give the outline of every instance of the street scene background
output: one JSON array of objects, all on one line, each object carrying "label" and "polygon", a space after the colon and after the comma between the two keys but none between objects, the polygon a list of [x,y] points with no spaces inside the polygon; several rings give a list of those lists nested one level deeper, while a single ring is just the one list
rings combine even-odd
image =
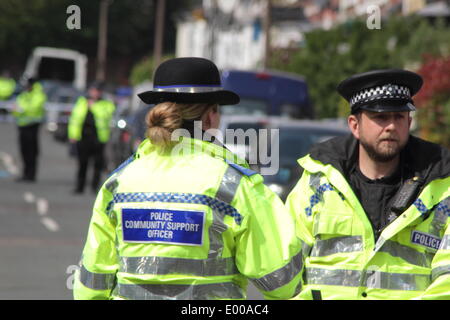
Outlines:
[{"label": "street scene background", "polygon": [[[105,96],[117,107],[111,123],[111,136],[106,147],[106,160],[102,181],[121,163],[130,156],[145,137],[144,118],[150,107],[139,101],[136,94],[151,89],[153,72],[162,61],[175,57],[197,56],[213,60],[221,70],[223,88],[239,93],[242,102],[236,107],[223,105],[221,131],[228,129],[279,129],[279,150],[276,173],[264,176],[266,184],[284,200],[299,178],[297,159],[306,154],[313,144],[337,135],[347,134],[346,117],[349,113],[348,103],[335,92],[337,84],[350,75],[374,69],[401,68],[419,73],[424,78],[424,87],[413,99],[418,110],[414,114],[412,132],[419,137],[450,147],[450,6],[450,1],[416,0],[323,0],[319,1],[275,0],[78,0],[1,0],[0,5],[0,81],[14,80],[12,92],[0,96],[0,299],[72,299],[72,280],[85,242],[95,196],[90,190],[80,195],[73,195],[77,163],[67,137],[67,122],[77,97],[84,95],[94,81],[105,83]],[[46,117],[39,130],[40,150],[36,183],[17,183],[22,167],[19,151],[17,127],[10,112],[29,77],[37,77],[47,93]],[[255,152],[247,142],[223,141],[229,149],[248,159]],[[248,298],[259,299],[263,296],[251,285]],[[262,165],[257,163],[251,168],[261,172]]]}]

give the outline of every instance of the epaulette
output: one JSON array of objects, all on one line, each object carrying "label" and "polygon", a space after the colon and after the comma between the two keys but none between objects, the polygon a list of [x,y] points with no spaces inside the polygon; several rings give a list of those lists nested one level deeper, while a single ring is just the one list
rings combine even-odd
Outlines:
[{"label": "epaulette", "polygon": [[258,172],[252,170],[236,164],[228,160],[225,160],[227,164],[235,169],[244,175],[248,176],[248,177],[252,176],[256,174],[258,174]]}]

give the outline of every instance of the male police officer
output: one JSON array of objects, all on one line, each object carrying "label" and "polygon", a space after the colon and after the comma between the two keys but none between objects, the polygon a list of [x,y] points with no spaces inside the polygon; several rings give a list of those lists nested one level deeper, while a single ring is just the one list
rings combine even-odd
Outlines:
[{"label": "male police officer", "polygon": [[96,193],[100,184],[101,174],[104,167],[104,146],[109,141],[110,135],[110,122],[116,107],[112,102],[102,98],[103,85],[96,82],[91,85],[88,91],[88,98],[81,97],[77,100],[69,120],[68,131],[68,136],[71,143],[76,143],[78,162],[78,169],[75,189],[72,191],[76,194],[80,194],[84,192],[89,161],[92,157],[94,164],[94,170],[91,185],[92,191]]},{"label": "male police officer", "polygon": [[309,154],[298,161],[304,171],[299,182],[288,198],[287,204],[291,212],[296,215],[299,227],[309,248],[306,252],[306,285],[298,298],[335,299],[393,299],[450,298],[450,226],[448,218],[450,211],[450,152],[439,146],[409,135],[411,120],[410,112],[415,110],[411,97],[422,87],[422,77],[406,70],[390,69],[373,71],[355,75],[343,81],[338,87],[339,93],[350,102],[351,114],[347,119],[352,134],[342,138],[335,138],[317,145]]}]

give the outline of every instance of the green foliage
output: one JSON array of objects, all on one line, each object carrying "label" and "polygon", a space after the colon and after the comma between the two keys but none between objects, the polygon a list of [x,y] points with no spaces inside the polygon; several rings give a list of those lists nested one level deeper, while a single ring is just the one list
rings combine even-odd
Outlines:
[{"label": "green foliage", "polygon": [[[143,82],[148,81],[152,81],[154,69],[154,64],[153,57],[146,57],[136,64],[132,68],[129,81],[132,85],[137,85]],[[164,61],[175,57],[172,55],[167,55],[162,58],[162,61]]]},{"label": "green foliage", "polygon": [[445,58],[439,57],[427,57],[427,59],[418,71],[424,80],[424,84],[419,92],[415,97],[415,102],[418,107],[417,115],[419,131],[421,136],[426,139],[443,145],[450,148],[450,57]]},{"label": "green foliage", "polygon": [[401,68],[416,69],[420,66],[424,54],[442,55],[449,52],[450,46],[450,30],[443,21],[437,21],[434,25],[422,18],[414,16],[394,17],[381,23],[381,29],[368,30],[365,20],[355,20],[337,26],[329,30],[315,30],[305,34],[305,46],[290,56],[289,60],[279,58],[286,53],[274,54],[271,63],[272,68],[283,70],[300,74],[305,77],[309,86],[310,94],[316,110],[316,115],[320,118],[343,116],[349,113],[348,104],[336,93],[336,86],[344,79],[353,74],[374,69],[391,68]]}]

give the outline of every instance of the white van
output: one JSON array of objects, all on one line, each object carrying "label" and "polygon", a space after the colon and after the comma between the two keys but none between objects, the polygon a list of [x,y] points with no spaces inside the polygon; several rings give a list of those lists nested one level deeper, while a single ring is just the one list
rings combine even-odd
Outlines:
[{"label": "white van", "polygon": [[27,79],[32,77],[44,81],[48,80],[60,82],[71,86],[80,91],[84,91],[86,88],[87,70],[87,56],[74,50],[48,47],[36,47],[28,59],[22,79]]},{"label": "white van", "polygon": [[62,141],[67,140],[67,122],[73,107],[78,97],[84,94],[86,89],[87,75],[87,56],[75,50],[47,47],[36,47],[32,52],[27,62],[21,81],[23,83],[30,78],[37,78],[43,86],[47,95],[46,110],[46,126],[49,131],[54,133],[56,139]]}]

